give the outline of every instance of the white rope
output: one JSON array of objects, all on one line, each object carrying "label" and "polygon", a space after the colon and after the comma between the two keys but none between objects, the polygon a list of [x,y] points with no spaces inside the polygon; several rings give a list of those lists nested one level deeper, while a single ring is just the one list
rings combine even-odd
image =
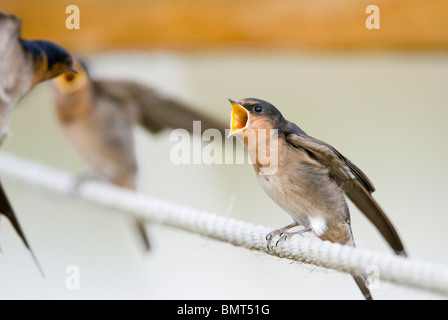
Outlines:
[{"label": "white rope", "polygon": [[93,181],[82,184],[77,194],[73,194],[74,177],[67,173],[2,152],[0,152],[0,176],[7,175],[56,193],[72,196],[117,210],[143,217],[149,221],[156,222],[249,249],[261,251],[274,256],[333,269],[354,274],[364,274],[369,266],[376,266],[380,272],[380,279],[398,284],[424,289],[437,293],[448,295],[448,267],[444,265],[420,261],[414,259],[400,257],[392,254],[376,252],[364,249],[350,247],[300,236],[295,236],[287,241],[282,242],[268,250],[265,237],[272,229],[198,210],[146,195],[115,187],[111,185]]}]

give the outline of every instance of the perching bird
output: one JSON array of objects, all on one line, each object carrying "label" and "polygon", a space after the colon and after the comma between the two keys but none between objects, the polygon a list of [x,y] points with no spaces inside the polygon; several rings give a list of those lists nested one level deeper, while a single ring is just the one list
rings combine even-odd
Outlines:
[{"label": "perching bird", "polygon": [[[72,69],[72,59],[69,53],[61,47],[51,42],[42,40],[27,40],[20,38],[21,28],[21,20],[15,16],[6,14],[0,11],[0,145],[9,133],[8,124],[10,116],[16,105],[22,97],[26,95],[35,85],[41,82],[52,78]],[[0,213],[7,217],[18,234],[35,259],[34,255],[12,208],[0,181]]]},{"label": "perching bird", "polygon": [[[150,132],[155,133],[167,128],[183,128],[192,131],[194,120],[201,120],[201,130],[212,128],[217,128],[224,134],[226,125],[215,120],[173,99],[166,97],[148,86],[135,82],[120,80],[95,79],[90,76],[84,62],[79,61],[74,63],[79,74],[68,72],[54,80],[56,113],[63,132],[68,141],[92,169],[93,174],[118,186],[130,189],[136,189],[137,166],[133,130],[134,125],[140,125]],[[142,231],[142,236],[148,250],[149,245],[144,232],[143,221],[137,221],[138,230]]]},{"label": "perching bird", "polygon": [[[295,234],[301,234],[312,230],[320,239],[355,246],[351,228],[349,210],[344,194],[356,205],[379,230],[396,254],[407,256],[404,247],[395,229],[371,194],[375,189],[372,183],[362,171],[330,145],[308,135],[295,124],[285,119],[277,108],[268,102],[252,98],[246,98],[237,102],[230,99],[232,106],[230,135],[234,135],[242,141],[251,155],[258,182],[270,197],[293,218],[293,223],[283,228],[273,231],[267,235],[268,247],[275,236],[280,236],[279,241],[284,240]],[[274,154],[275,174],[266,164],[259,161],[259,151],[254,148]],[[353,276],[366,299],[372,298],[363,276]],[[261,133],[266,133],[267,142],[248,143],[251,136],[257,141]],[[287,230],[299,225],[304,228],[296,232],[287,232]],[[275,139],[275,145],[269,139]],[[277,129],[277,132],[269,129]]]}]

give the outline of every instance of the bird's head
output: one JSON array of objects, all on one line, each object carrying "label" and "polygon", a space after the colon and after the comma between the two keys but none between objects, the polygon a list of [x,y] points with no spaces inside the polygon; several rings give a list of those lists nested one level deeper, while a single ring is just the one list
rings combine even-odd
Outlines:
[{"label": "bird's head", "polygon": [[229,136],[243,134],[248,129],[258,130],[261,129],[278,129],[279,126],[284,119],[279,110],[269,102],[254,98],[246,98],[236,101],[229,99],[232,106],[231,119],[230,125],[231,129]]},{"label": "bird's head", "polygon": [[30,40],[20,39],[21,42],[25,50],[29,52],[32,55],[35,77],[34,75],[33,85],[46,80],[56,77],[65,72],[71,72],[76,73],[76,71],[73,67],[73,60],[69,52],[60,46],[52,42],[43,40]]}]

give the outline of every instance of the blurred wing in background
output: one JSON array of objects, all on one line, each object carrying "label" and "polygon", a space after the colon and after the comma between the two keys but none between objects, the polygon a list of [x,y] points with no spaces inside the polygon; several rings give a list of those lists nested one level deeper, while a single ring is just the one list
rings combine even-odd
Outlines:
[{"label": "blurred wing in background", "polygon": [[[76,67],[78,74],[68,72],[55,80],[55,104],[59,122],[64,133],[69,142],[93,170],[94,174],[118,186],[136,190],[137,164],[133,131],[134,125],[140,125],[150,132],[155,133],[159,132],[166,128],[183,128],[193,133],[193,121],[201,121],[201,131],[211,128],[216,128],[224,134],[225,125],[179,102],[164,96],[148,86],[136,82],[120,80],[97,80],[90,77],[85,62],[79,61]],[[146,248],[149,249],[149,243],[141,221],[136,222]]]}]

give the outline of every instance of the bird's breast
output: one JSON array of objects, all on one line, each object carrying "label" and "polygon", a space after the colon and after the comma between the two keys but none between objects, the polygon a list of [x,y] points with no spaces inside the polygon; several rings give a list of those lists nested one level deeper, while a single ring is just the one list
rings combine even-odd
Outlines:
[{"label": "bird's breast", "polygon": [[258,177],[259,183],[269,197],[273,200],[295,220],[304,226],[314,225],[323,230],[326,226],[336,220],[343,219],[347,215],[345,199],[342,191],[329,175],[327,167],[312,166],[306,161],[301,160],[303,156],[300,152],[294,149],[283,149],[279,154],[278,167],[276,173],[271,175],[265,174],[259,168]]},{"label": "bird's breast", "polygon": [[277,170],[277,173],[273,175],[258,174],[258,182],[270,198],[275,202],[284,210],[292,216],[294,220],[295,220],[304,226],[308,226],[308,212],[307,208],[309,205],[304,197],[303,187],[299,184],[293,184],[289,181],[288,176]]},{"label": "bird's breast", "polygon": [[105,168],[109,162],[107,158],[107,154],[104,152],[104,145],[101,140],[101,132],[98,132],[96,127],[88,121],[76,121],[78,122],[73,122],[62,127],[64,134],[74,148],[88,164],[96,168]]}]

